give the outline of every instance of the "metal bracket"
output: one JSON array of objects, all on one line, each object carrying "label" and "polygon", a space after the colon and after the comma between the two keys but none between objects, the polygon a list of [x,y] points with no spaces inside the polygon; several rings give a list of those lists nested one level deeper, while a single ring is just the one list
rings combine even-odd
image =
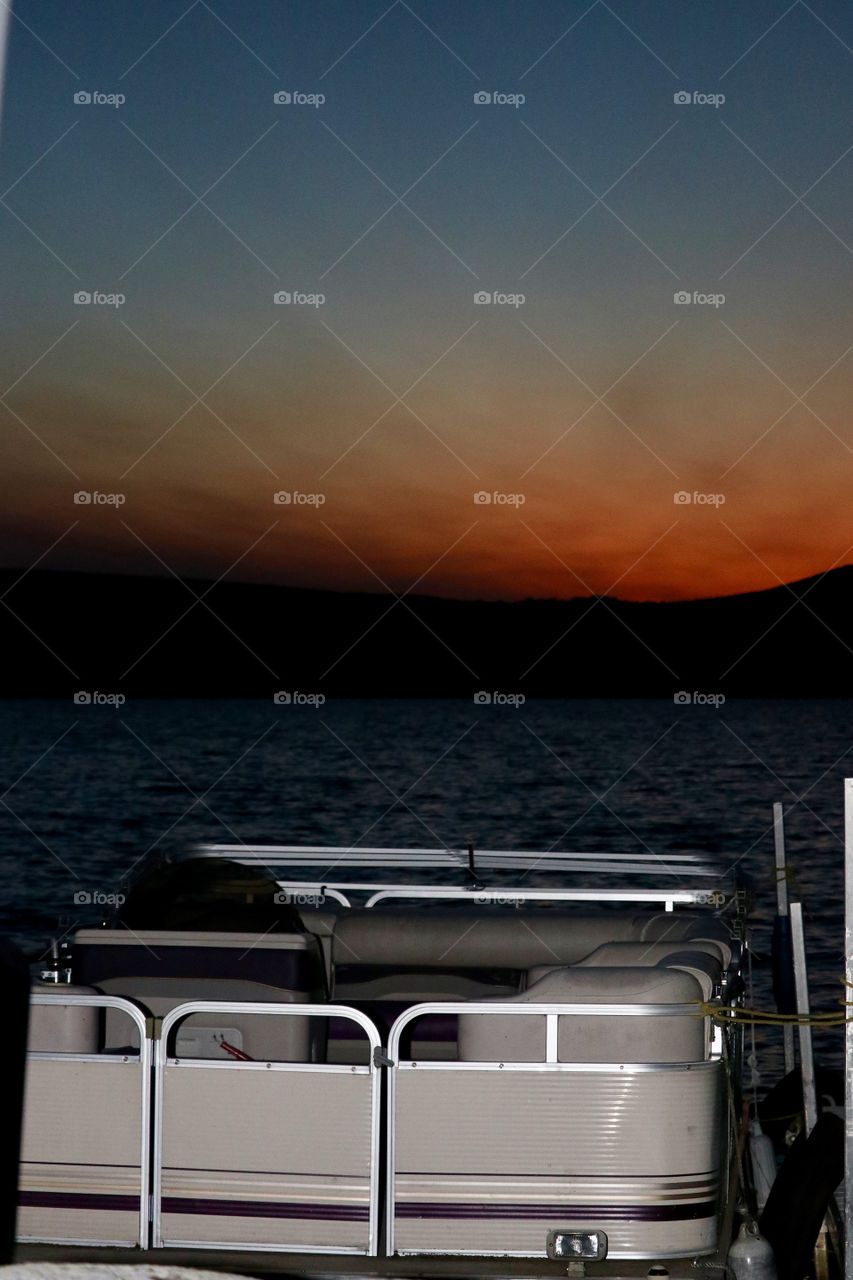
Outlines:
[{"label": "metal bracket", "polygon": [[485,887],[476,868],[474,847],[473,843],[469,843],[467,847],[467,873],[470,883],[470,887],[476,890],[480,890]]},{"label": "metal bracket", "polygon": [[376,1067],[394,1067],[395,1063],[384,1051],[380,1046],[375,1046],[373,1052],[373,1065]]}]

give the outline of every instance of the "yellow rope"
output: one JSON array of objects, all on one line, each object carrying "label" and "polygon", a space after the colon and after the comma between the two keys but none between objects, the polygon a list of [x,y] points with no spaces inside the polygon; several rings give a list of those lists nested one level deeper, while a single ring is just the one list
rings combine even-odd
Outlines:
[{"label": "yellow rope", "polygon": [[[700,1001],[697,1002],[699,1013],[710,1018],[719,1025],[744,1025],[752,1023],[763,1025],[788,1026],[810,1026],[815,1029],[831,1028],[843,1025],[852,1020],[844,1011],[815,1013],[810,1015],[782,1014],[765,1010],[750,1009],[742,1007],[723,1007]],[[853,1001],[841,1001],[845,1007],[853,1007]]]},{"label": "yellow rope", "polygon": [[[769,1026],[809,1026],[815,1029],[826,1029],[842,1026],[849,1022],[853,1022],[853,1016],[848,1016],[844,1010],[853,1007],[853,1000],[842,999],[838,1002],[841,1007],[838,1011],[813,1013],[809,1015],[783,1014],[773,1011],[714,1005],[701,1001],[696,1002],[700,1016],[707,1016],[719,1025],[742,1025],[755,1024]],[[853,989],[853,982],[841,977],[839,982],[848,989]]]}]

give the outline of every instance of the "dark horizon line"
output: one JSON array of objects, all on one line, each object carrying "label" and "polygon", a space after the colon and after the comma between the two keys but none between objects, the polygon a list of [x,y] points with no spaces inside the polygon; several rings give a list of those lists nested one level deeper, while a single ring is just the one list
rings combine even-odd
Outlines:
[{"label": "dark horizon line", "polygon": [[[791,591],[853,569],[852,561],[825,570],[788,581],[780,581],[771,586],[708,596],[629,599],[620,596],[593,592],[568,596],[523,596],[516,599],[501,597],[491,599],[480,596],[459,597],[425,592],[413,592],[406,598],[429,600],[452,605],[502,606],[507,607],[542,604],[569,604],[574,602],[601,599],[627,606],[652,605],[670,606],[730,601],[763,595],[782,590]],[[341,597],[384,598],[389,594],[408,594],[402,593],[317,586],[298,586],[287,583],[242,579],[230,579],[227,574],[221,579],[193,574],[169,574],[91,569],[58,569],[15,566],[0,566],[0,577],[17,574],[16,582],[32,576],[64,578],[95,578],[127,580],[137,579],[152,582],[168,583],[172,581],[195,584],[200,587],[226,586]]]}]

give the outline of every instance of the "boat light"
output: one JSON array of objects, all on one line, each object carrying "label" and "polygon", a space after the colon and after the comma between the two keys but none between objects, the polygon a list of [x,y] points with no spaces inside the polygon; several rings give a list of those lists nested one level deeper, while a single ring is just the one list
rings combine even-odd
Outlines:
[{"label": "boat light", "polygon": [[606,1234],[602,1231],[566,1231],[554,1230],[549,1233],[547,1239],[547,1254],[550,1259],[576,1259],[599,1260],[606,1258],[608,1245]]}]

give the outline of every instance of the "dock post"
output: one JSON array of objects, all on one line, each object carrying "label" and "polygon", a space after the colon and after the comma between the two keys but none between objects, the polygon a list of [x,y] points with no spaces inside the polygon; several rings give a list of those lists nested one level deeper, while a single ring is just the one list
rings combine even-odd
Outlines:
[{"label": "dock post", "polygon": [[[773,804],[773,818],[776,876],[777,915],[782,919],[789,917],[787,869],[783,808],[782,803]],[[785,1074],[791,1073],[796,1067],[793,1026],[785,1025],[783,1029],[783,1039]]]},{"label": "dock post", "polygon": [[[818,1120],[817,1094],[811,1025],[806,1021],[801,1021],[799,1027],[799,1043],[805,1130],[806,1138],[810,1136]],[[807,1020],[810,1016],[810,1006],[807,965],[801,902],[792,902],[790,906],[790,914],[797,1011],[800,1018]],[[821,1227],[814,1255],[815,1275],[818,1280],[826,1280],[829,1274],[828,1241],[826,1219]]]},{"label": "dock post", "polygon": [[[790,906],[790,912],[797,1010],[800,1019],[808,1019],[810,1015],[810,1004],[808,988],[808,979],[801,902],[792,902]],[[806,1135],[810,1136],[817,1122],[817,1098],[811,1026],[805,1021],[801,1021],[799,1027],[799,1041],[805,1128]]]},{"label": "dock post", "polygon": [[22,1123],[29,1011],[30,978],[29,967],[22,954],[4,942],[0,942],[0,975],[4,996],[4,1029],[6,1044],[5,1050],[4,1127],[3,1143],[0,1147],[0,1265],[12,1263],[15,1243],[21,1127]]},{"label": "dock post", "polygon": [[[844,1276],[853,1276],[853,1021],[848,1013],[844,1028]],[[844,779],[844,1001],[853,999],[853,777]]]}]

